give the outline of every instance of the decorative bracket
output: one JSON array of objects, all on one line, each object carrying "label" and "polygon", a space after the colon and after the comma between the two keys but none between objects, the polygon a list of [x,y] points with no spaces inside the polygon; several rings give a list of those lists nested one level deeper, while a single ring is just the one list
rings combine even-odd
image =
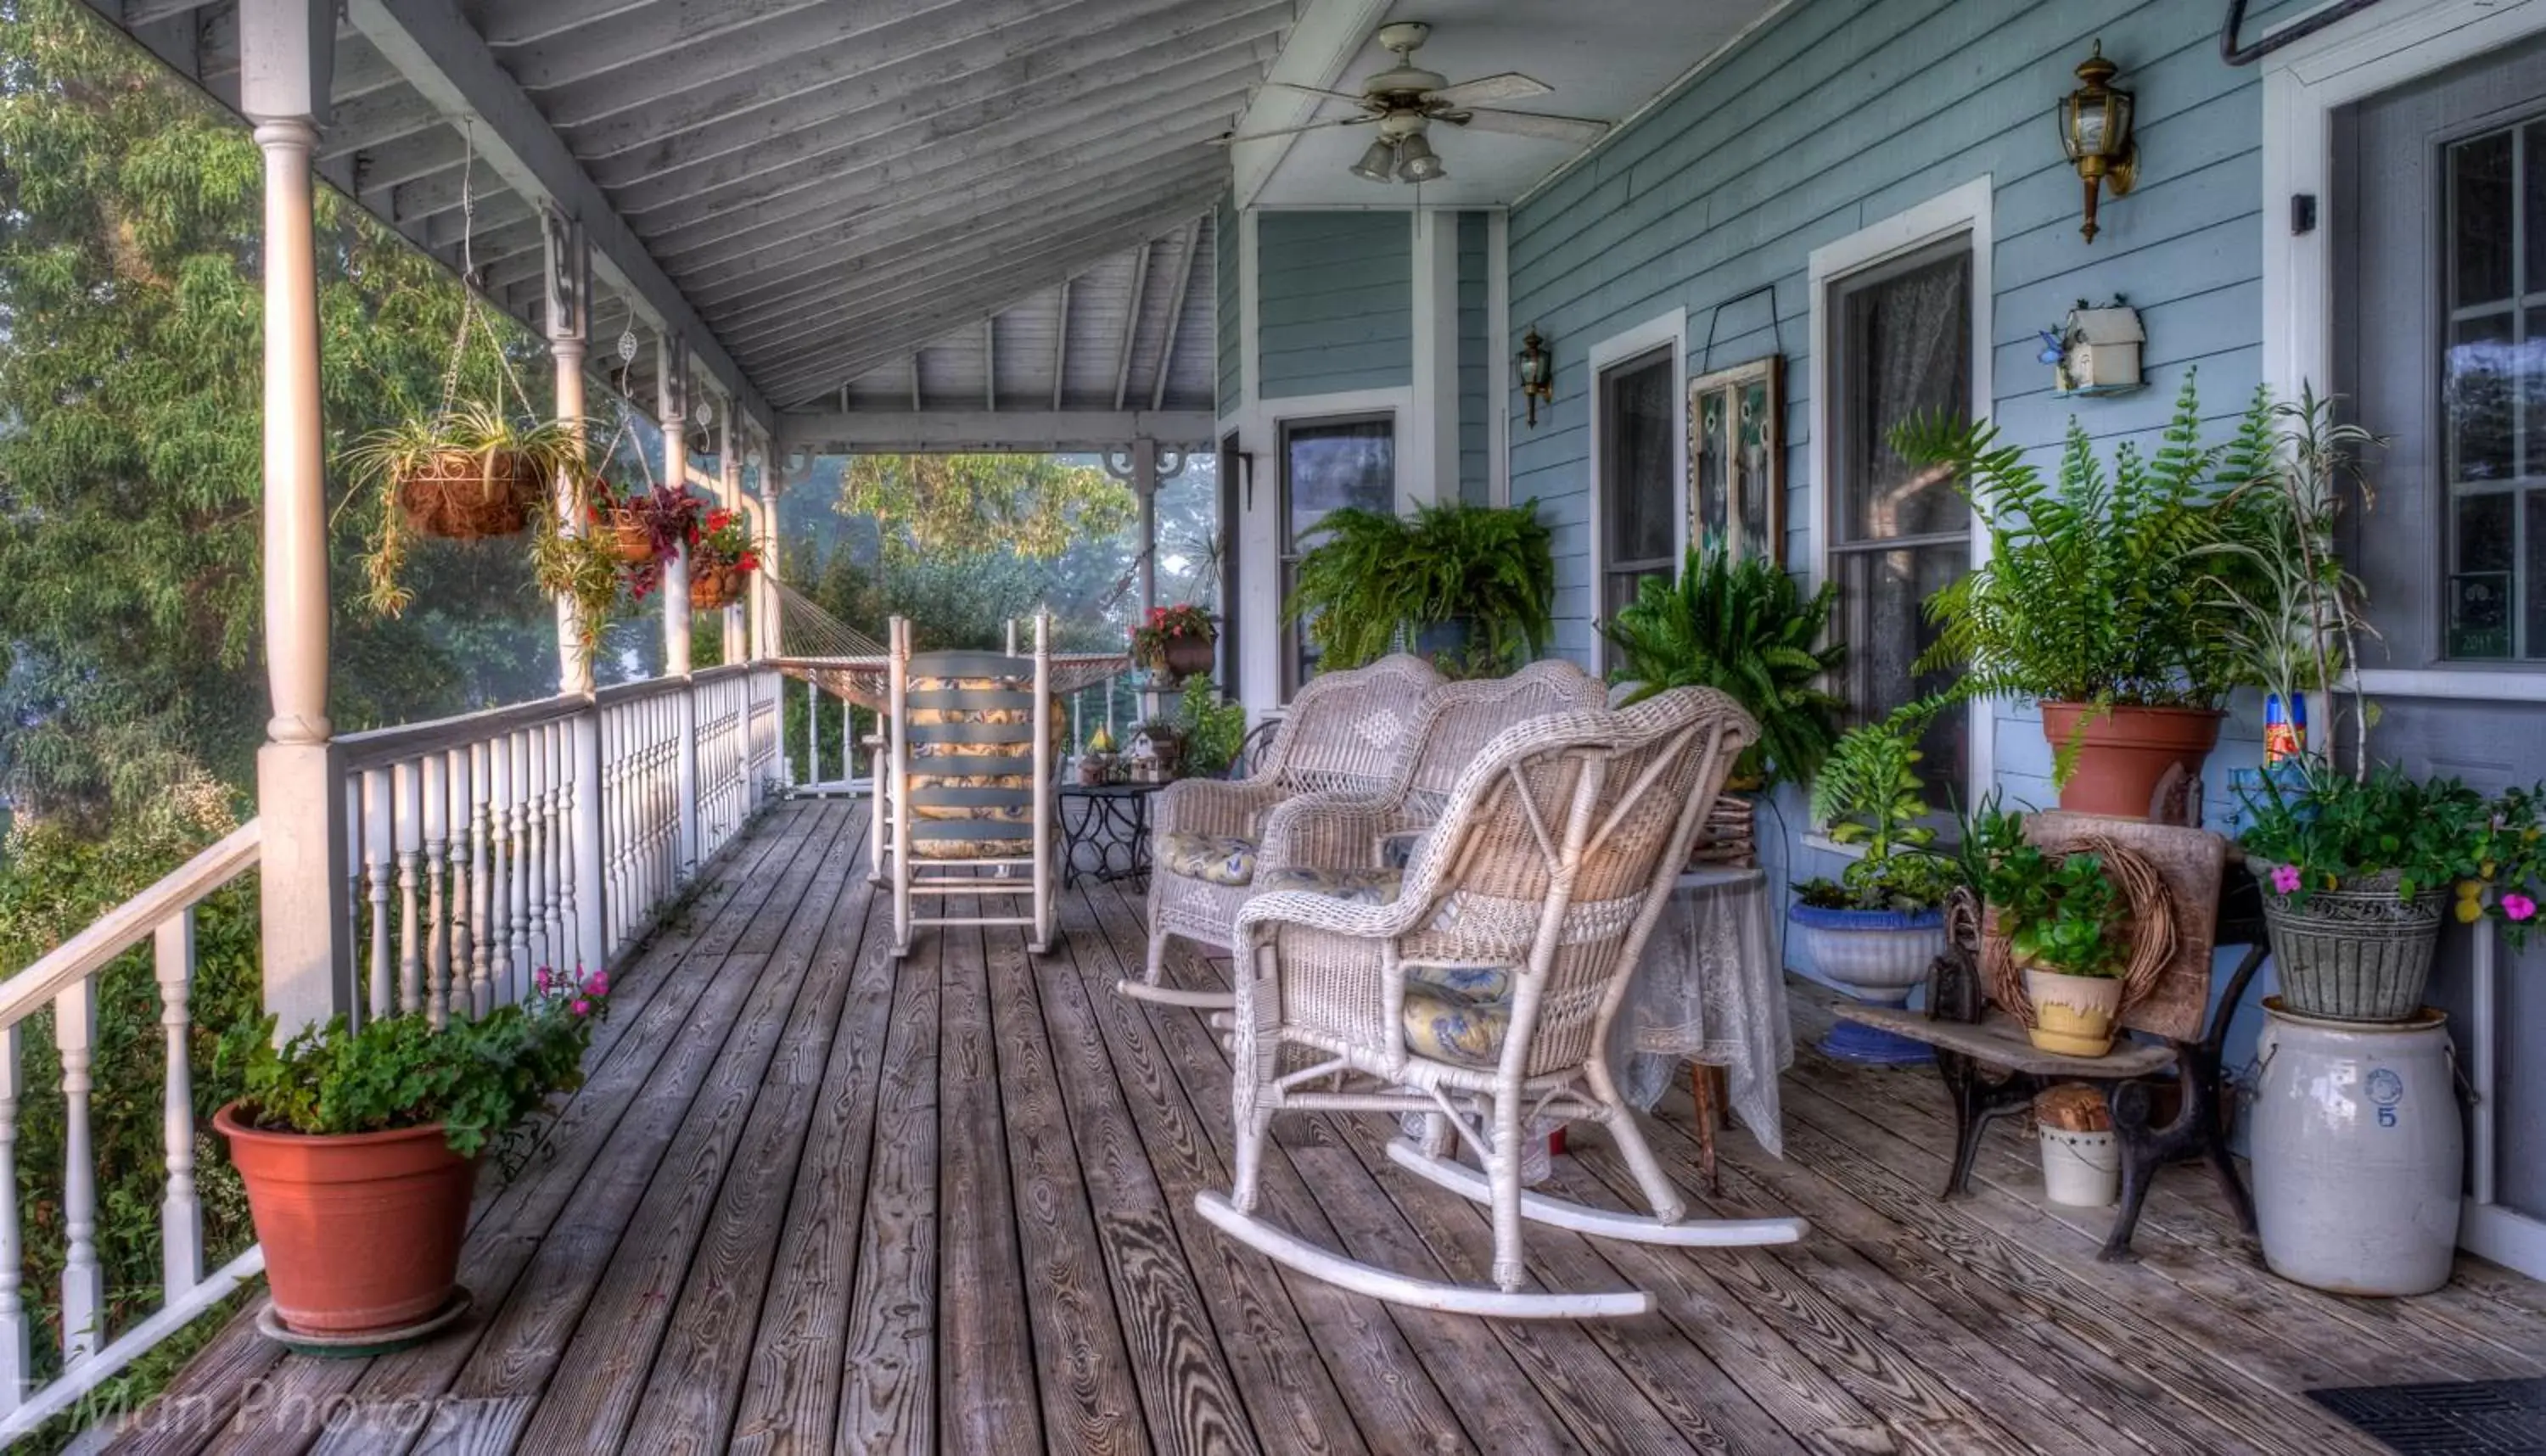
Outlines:
[{"label": "decorative bracket", "polygon": [[547,288],[545,299],[548,336],[552,342],[583,342],[588,339],[591,285],[590,252],[582,224],[552,208],[543,210]]}]

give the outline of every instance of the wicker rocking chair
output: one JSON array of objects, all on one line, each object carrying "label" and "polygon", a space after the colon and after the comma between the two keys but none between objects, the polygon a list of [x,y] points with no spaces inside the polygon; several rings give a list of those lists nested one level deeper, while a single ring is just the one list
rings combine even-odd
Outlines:
[{"label": "wicker rocking chair", "polygon": [[[1581,711],[1520,722],[1497,734],[1460,775],[1441,822],[1418,841],[1400,886],[1357,898],[1272,890],[1248,901],[1237,918],[1241,949],[1234,1020],[1234,1185],[1230,1195],[1199,1194],[1197,1211],[1233,1238],[1296,1269],[1364,1294],[1429,1309],[1507,1318],[1586,1318],[1644,1314],[1653,1307],[1645,1291],[1563,1293],[1526,1290],[1522,1231],[1530,1219],[1588,1234],[1667,1245],[1734,1246],[1796,1242],[1808,1229],[1802,1219],[1691,1220],[1612,1079],[1604,1051],[1636,962],[1731,761],[1757,731],[1739,706],[1711,689],[1676,689],[1621,712]],[[1428,1115],[1432,1148],[1396,1140],[1390,1156],[1421,1176],[1492,1207],[1492,1288],[1425,1281],[1356,1262],[1269,1225],[1254,1214],[1261,1157],[1272,1116],[1290,1110]],[[1525,1192],[1520,1183],[1523,1128],[1541,1116],[1605,1124],[1653,1210],[1651,1217],[1596,1209]],[[1367,807],[1306,803],[1298,815],[1363,819]],[[1476,1153],[1484,1173],[1438,1154],[1453,1136]]]},{"label": "wicker rocking chair", "polygon": [[[917,925],[1023,925],[1033,954],[1047,954],[1056,939],[1058,904],[1056,759],[1060,721],[1050,688],[1049,618],[1036,618],[1031,655],[969,651],[911,652],[909,622],[895,617],[890,624],[885,788],[890,797],[884,822],[890,845],[885,871],[892,888],[893,955],[907,955]],[[1025,900],[1023,914],[918,915],[922,901],[950,897],[1012,897]]]},{"label": "wicker rocking chair", "polygon": [[1220,1008],[1233,1003],[1231,992],[1179,990],[1162,985],[1166,936],[1177,935],[1227,950],[1237,911],[1253,892],[1257,840],[1266,814],[1286,800],[1313,792],[1366,797],[1387,792],[1400,777],[1411,743],[1408,733],[1427,692],[1442,682],[1436,670],[1419,658],[1399,653],[1362,668],[1321,674],[1301,689],[1255,771],[1243,780],[1187,780],[1168,785],[1153,805],[1151,869],[1147,900],[1148,955],[1143,981],[1118,984],[1124,994],[1167,1004]]}]

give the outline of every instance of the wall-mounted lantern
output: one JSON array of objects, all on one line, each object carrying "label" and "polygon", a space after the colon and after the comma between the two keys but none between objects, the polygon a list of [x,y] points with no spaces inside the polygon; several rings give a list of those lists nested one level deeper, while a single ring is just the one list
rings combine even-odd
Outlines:
[{"label": "wall-mounted lantern", "polygon": [[2096,219],[2099,191],[2108,188],[2115,197],[2128,195],[2135,181],[2137,153],[2132,133],[2134,94],[2108,85],[2119,67],[2101,55],[2099,40],[2090,58],[2075,67],[2081,86],[2060,100],[2056,113],[2062,145],[2083,183],[2083,237],[2090,243],[2098,231]]},{"label": "wall-mounted lantern", "polygon": [[1537,406],[1542,401],[1552,401],[1552,358],[1540,334],[1533,326],[1526,334],[1517,361],[1518,377],[1527,404],[1527,424],[1535,428]]}]

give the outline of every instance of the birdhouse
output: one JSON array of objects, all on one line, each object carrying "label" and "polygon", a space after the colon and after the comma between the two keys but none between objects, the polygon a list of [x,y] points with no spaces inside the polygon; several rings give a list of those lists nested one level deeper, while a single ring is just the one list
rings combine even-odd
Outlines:
[{"label": "birdhouse", "polygon": [[2055,370],[2055,387],[2064,392],[2117,392],[2142,385],[2141,351],[2146,337],[2137,309],[2117,302],[2103,307],[2079,307],[2071,312],[2063,329],[2067,345]]}]

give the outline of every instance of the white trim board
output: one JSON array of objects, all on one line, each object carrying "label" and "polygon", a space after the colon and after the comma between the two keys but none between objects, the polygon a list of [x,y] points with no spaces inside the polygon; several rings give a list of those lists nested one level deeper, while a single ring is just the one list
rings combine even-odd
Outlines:
[{"label": "white trim board", "polygon": [[[1606,565],[1603,549],[1603,481],[1601,398],[1601,371],[1666,345],[1672,348],[1674,417],[1685,410],[1688,376],[1687,309],[1680,306],[1590,344],[1585,363],[1588,429],[1585,530],[1588,573],[1586,614],[1593,672],[1602,671],[1606,662],[1606,642],[1600,630]],[[1673,561],[1683,558],[1687,548],[1688,482],[1687,437],[1683,418],[1673,427]]]},{"label": "white trim board", "polygon": [[1489,503],[1497,507],[1510,506],[1510,381],[1504,372],[1514,355],[1510,327],[1509,213],[1501,209],[1487,213],[1487,380],[1486,388],[1488,440]]},{"label": "white trim board", "polygon": [[1420,441],[1423,447],[1424,469],[1414,474],[1415,498],[1424,505],[1459,499],[1459,456],[1458,212],[1417,211],[1409,218],[1412,404],[1403,428],[1399,431],[1400,457],[1406,443]]},{"label": "white trim board", "polygon": [[[1810,535],[1807,585],[1827,580],[1832,432],[1825,411],[1831,396],[1829,371],[1835,351],[1828,344],[1831,323],[1825,307],[1829,285],[1844,277],[1958,234],[1970,235],[1972,320],[1970,412],[1975,419],[1994,414],[1994,177],[1984,173],[1944,193],[1814,249],[1809,258],[1811,440],[1806,518]],[[1999,727],[1994,700],[1972,702],[1967,770],[1975,787],[1994,783],[1994,738]],[[1973,561],[1984,559],[1990,547],[1987,533],[1976,513],[1971,526]]]}]

